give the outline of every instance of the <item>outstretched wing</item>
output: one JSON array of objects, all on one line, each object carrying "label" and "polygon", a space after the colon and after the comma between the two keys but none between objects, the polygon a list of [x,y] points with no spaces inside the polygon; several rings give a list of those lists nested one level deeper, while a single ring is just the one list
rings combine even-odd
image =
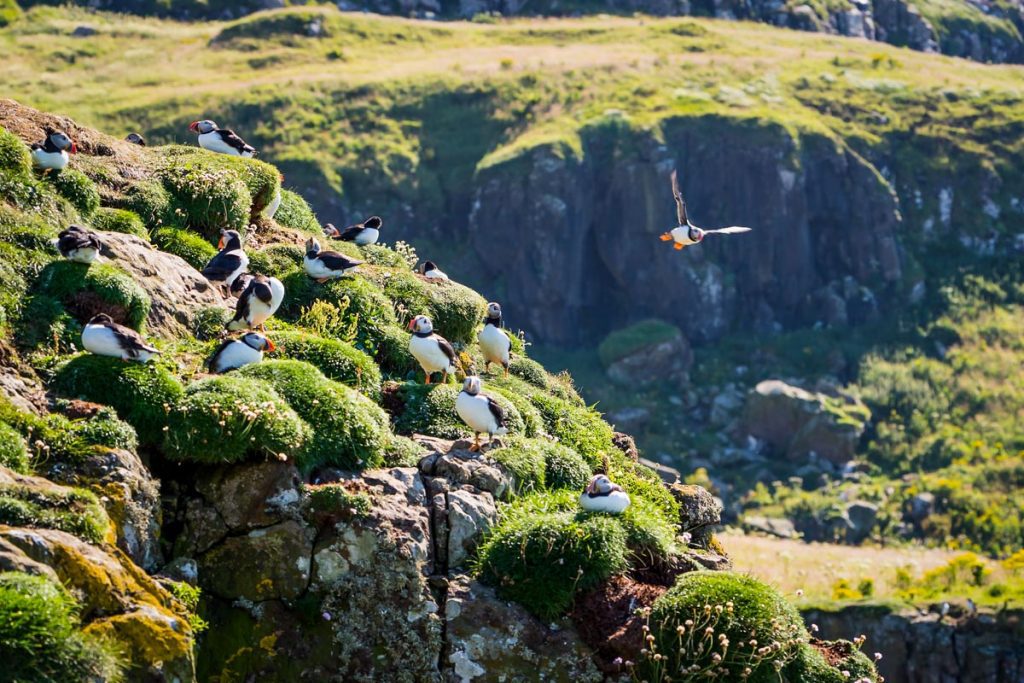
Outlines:
[{"label": "outstretched wing", "polygon": [[491,413],[494,417],[498,426],[503,428],[506,427],[506,417],[504,412],[500,405],[490,396],[486,396],[488,403],[488,407]]},{"label": "outstretched wing", "polygon": [[228,145],[242,153],[247,152],[256,152],[255,148],[248,144],[231,129],[219,129],[219,133],[222,140]]},{"label": "outstretched wing", "polygon": [[677,208],[677,213],[678,225],[683,226],[688,225],[688,220],[685,201],[679,188],[677,175],[677,171],[673,170],[671,177],[671,181],[673,194]]},{"label": "outstretched wing", "polygon": [[705,234],[713,233],[722,234],[736,234],[750,232],[752,228],[740,226],[730,226],[730,227],[715,229],[704,230]]}]

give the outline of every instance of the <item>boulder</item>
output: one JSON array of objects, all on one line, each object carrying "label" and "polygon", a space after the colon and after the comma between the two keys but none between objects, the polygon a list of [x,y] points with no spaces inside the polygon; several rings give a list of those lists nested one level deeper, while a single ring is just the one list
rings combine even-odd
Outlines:
[{"label": "boulder", "polygon": [[702,545],[706,545],[706,541],[710,539],[712,528],[721,522],[722,502],[701,486],[676,483],[669,486],[669,490],[680,505],[680,529],[684,532],[691,534],[692,541]]},{"label": "boulder", "polygon": [[274,460],[266,462],[219,467],[200,477],[196,483],[196,488],[208,504],[214,508],[230,531],[245,530],[267,526],[298,517],[301,477],[293,464]]},{"label": "boulder", "polygon": [[470,452],[468,441],[449,442],[439,439],[417,437],[416,441],[432,449],[432,453],[422,459],[419,464],[419,471],[424,476],[446,479],[452,487],[467,485],[489,493],[497,500],[501,500],[512,491],[511,482],[497,462],[483,454]]},{"label": "boulder", "polygon": [[460,566],[469,558],[482,536],[497,520],[497,510],[493,498],[489,493],[477,491],[469,487],[465,487],[447,492],[447,565],[449,569]]},{"label": "boulder", "polygon": [[213,595],[227,599],[243,598],[254,601],[297,598],[305,591],[310,579],[310,564],[313,547],[313,531],[294,521],[290,520],[265,528],[254,529],[240,536],[230,536],[221,543],[197,558],[200,587]]},{"label": "boulder", "polygon": [[936,500],[935,495],[929,492],[922,492],[914,496],[905,503],[904,510],[904,519],[914,524],[919,524],[929,517],[934,513]]},{"label": "boulder", "polygon": [[688,373],[693,361],[693,352],[686,338],[680,332],[670,339],[640,348],[610,363],[606,369],[606,374],[611,381],[626,386],[643,386],[666,381],[682,384],[688,383]]},{"label": "boulder", "polygon": [[871,533],[877,520],[879,508],[876,504],[863,501],[855,501],[848,504],[845,509],[845,515],[849,522],[849,529],[846,536],[847,541],[854,544],[859,543],[868,537]]},{"label": "boulder", "polygon": [[794,524],[790,519],[748,515],[744,515],[742,521],[742,528],[788,539],[799,537]]}]

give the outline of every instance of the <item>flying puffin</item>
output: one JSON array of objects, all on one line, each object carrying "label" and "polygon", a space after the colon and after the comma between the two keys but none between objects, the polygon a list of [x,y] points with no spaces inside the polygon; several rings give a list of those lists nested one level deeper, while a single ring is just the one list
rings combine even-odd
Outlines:
[{"label": "flying puffin", "polygon": [[44,141],[31,144],[31,157],[34,165],[46,173],[63,170],[69,162],[69,154],[77,154],[77,146],[67,134],[47,128]]},{"label": "flying puffin", "polygon": [[147,362],[155,355],[160,353],[157,349],[146,343],[139,333],[132,329],[115,323],[107,314],[98,314],[88,321],[83,330],[81,337],[82,344],[85,349],[93,354],[118,358],[127,361]]},{"label": "flying puffin", "polygon": [[409,346],[409,351],[420,364],[425,373],[425,384],[430,384],[430,377],[432,373],[443,372],[442,384],[447,381],[447,376],[454,373],[456,369],[457,358],[455,350],[447,340],[433,332],[432,322],[426,315],[419,315],[411,320],[408,327],[413,333]]},{"label": "flying puffin", "polygon": [[323,251],[317,238],[311,237],[306,242],[306,253],[304,259],[304,266],[307,274],[318,282],[322,283],[330,279],[339,278],[353,270],[365,262],[350,258],[338,252],[329,250]]},{"label": "flying puffin", "polygon": [[234,230],[221,230],[221,236],[218,243],[219,252],[208,262],[201,272],[209,281],[220,284],[229,290],[234,282],[247,268],[249,259],[242,247],[242,239],[240,233]]},{"label": "flying puffin", "polygon": [[264,352],[272,352],[277,348],[272,341],[259,333],[249,332],[236,339],[227,339],[223,341],[214,353],[205,363],[212,373],[221,374],[262,360]]},{"label": "flying puffin", "polygon": [[481,381],[479,377],[471,376],[465,378],[462,389],[456,400],[456,411],[459,416],[474,432],[474,442],[471,451],[479,451],[481,447],[479,440],[481,434],[488,434],[488,445],[490,445],[494,437],[503,435],[507,433],[506,417],[501,407],[491,396],[481,393]]},{"label": "flying puffin", "polygon": [[485,362],[485,371],[488,371],[490,363],[497,363],[503,367],[505,376],[508,376],[510,359],[511,341],[507,334],[502,328],[502,317],[500,304],[492,302],[487,304],[487,316],[484,321],[484,327],[478,334],[478,339]]},{"label": "flying puffin", "polygon": [[259,327],[261,331],[265,331],[264,322],[275,313],[282,303],[285,292],[284,285],[276,278],[260,275],[254,275],[238,299],[234,316],[226,325],[228,330],[237,331]]},{"label": "flying puffin", "polygon": [[629,507],[630,503],[629,495],[619,485],[615,484],[604,474],[598,474],[591,479],[579,499],[580,505],[584,510],[592,512],[606,512],[616,514],[622,513]]},{"label": "flying puffin", "polygon": [[418,271],[424,278],[435,280],[449,280],[447,274],[440,270],[434,262],[430,261],[427,261],[419,266]]},{"label": "flying puffin", "polygon": [[326,236],[344,241],[351,241],[360,247],[376,243],[379,237],[379,232],[382,225],[382,219],[378,216],[372,216],[361,223],[353,225],[341,230],[329,223],[322,227]]},{"label": "flying puffin", "polygon": [[136,132],[131,132],[133,133],[128,134],[125,139],[127,142],[141,146],[146,146],[146,140],[141,134]]},{"label": "flying puffin", "polygon": [[717,229],[706,230],[693,225],[688,219],[687,215],[686,204],[678,185],[677,173],[674,169],[671,176],[672,191],[676,202],[678,226],[669,232],[664,233],[659,237],[663,241],[674,241],[674,249],[680,250],[687,246],[698,244],[709,234],[737,234],[751,231],[750,227],[734,226]]},{"label": "flying puffin", "polygon": [[248,144],[230,129],[220,129],[213,120],[199,120],[190,124],[189,129],[198,134],[198,142],[201,147],[207,150],[219,153],[250,158],[254,156],[256,152],[255,148]]},{"label": "flying puffin", "polygon": [[71,261],[88,264],[96,260],[103,245],[97,234],[77,225],[72,225],[60,232],[57,239],[53,241],[56,247],[63,257]]}]

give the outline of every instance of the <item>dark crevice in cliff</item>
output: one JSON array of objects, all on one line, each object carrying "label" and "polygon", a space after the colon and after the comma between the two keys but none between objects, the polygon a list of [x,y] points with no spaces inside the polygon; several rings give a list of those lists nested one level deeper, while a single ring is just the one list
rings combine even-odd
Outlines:
[{"label": "dark crevice in cliff", "polygon": [[[450,651],[450,644],[448,639],[446,610],[449,589],[448,580],[448,539],[451,531],[449,517],[449,499],[444,480],[421,474],[426,492],[425,503],[428,507],[429,521],[430,546],[433,557],[432,568],[427,580],[433,598],[438,607],[438,613],[440,617],[440,645],[437,655],[437,670],[442,676]],[[440,485],[436,486],[437,493],[432,493],[435,489],[435,480]],[[435,473],[432,467],[430,474]]]}]

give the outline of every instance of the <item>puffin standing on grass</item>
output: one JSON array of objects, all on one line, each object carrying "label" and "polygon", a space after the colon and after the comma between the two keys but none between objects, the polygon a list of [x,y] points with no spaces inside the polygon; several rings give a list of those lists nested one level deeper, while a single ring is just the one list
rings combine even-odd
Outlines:
[{"label": "puffin standing on grass", "polygon": [[221,236],[218,243],[219,252],[211,259],[201,272],[209,281],[222,285],[229,291],[235,280],[244,272],[248,265],[249,259],[242,247],[242,238],[239,232],[234,230],[221,230]]},{"label": "puffin standing on grass", "polygon": [[132,329],[113,322],[109,315],[100,313],[89,320],[83,329],[81,339],[83,347],[88,351],[97,355],[119,358],[125,361],[147,362],[155,355],[161,353],[156,348],[146,343],[140,334]]},{"label": "puffin standing on grass", "polygon": [[417,315],[409,324],[409,328],[413,333],[409,346],[410,353],[419,362],[425,373],[425,384],[430,385],[430,375],[437,372],[443,372],[442,384],[446,383],[448,375],[455,373],[457,360],[456,352],[449,341],[433,332],[432,322],[426,315]]},{"label": "puffin standing on grass", "polygon": [[382,226],[382,219],[378,216],[372,216],[363,222],[347,227],[341,231],[332,224],[328,223],[323,228],[324,234],[328,237],[344,241],[350,241],[359,246],[375,244],[379,237],[379,232]]},{"label": "puffin standing on grass", "polygon": [[481,381],[479,377],[471,376],[465,378],[462,389],[456,400],[456,411],[459,416],[474,432],[474,442],[470,449],[475,452],[481,449],[479,441],[481,434],[488,434],[488,446],[490,446],[495,436],[500,436],[507,433],[506,417],[501,407],[491,396],[481,393]]},{"label": "puffin standing on grass", "polygon": [[674,169],[671,175],[672,192],[676,202],[678,226],[670,231],[662,234],[660,238],[663,242],[673,241],[675,250],[680,250],[687,246],[698,244],[709,234],[735,234],[749,232],[752,228],[740,226],[732,226],[724,228],[705,230],[694,225],[688,220],[686,204],[678,185],[677,173]]},{"label": "puffin standing on grass", "polygon": [[236,331],[258,328],[265,332],[265,321],[277,311],[283,300],[285,292],[284,285],[276,278],[260,275],[256,275],[249,280],[248,284],[238,299],[234,317],[226,324],[227,330]]},{"label": "puffin standing on grass", "polygon": [[228,339],[223,341],[211,357],[205,363],[212,373],[221,374],[244,366],[262,361],[264,352],[272,352],[277,348],[272,341],[259,333],[250,332],[237,339]]},{"label": "puffin standing on grass", "polygon": [[485,360],[485,372],[489,370],[489,364],[496,363],[503,367],[505,376],[508,377],[510,359],[511,341],[507,334],[502,328],[502,317],[500,304],[493,302],[487,304],[487,316],[484,321],[484,328],[477,334],[482,354]]},{"label": "puffin standing on grass", "polygon": [[64,258],[74,262],[89,264],[96,260],[103,245],[97,234],[77,225],[72,225],[58,234],[58,238],[52,242]]},{"label": "puffin standing on grass", "polygon": [[582,508],[587,511],[594,512],[606,512],[614,514],[620,514],[630,506],[630,497],[619,485],[612,483],[608,476],[603,474],[598,474],[592,478],[581,495],[579,501]]},{"label": "puffin standing on grass", "polygon": [[306,241],[306,253],[304,259],[304,266],[307,273],[310,277],[321,283],[344,276],[365,262],[350,258],[336,251],[322,250],[320,243],[316,238],[312,237]]},{"label": "puffin standing on grass", "polygon": [[219,153],[250,158],[255,155],[256,149],[247,143],[230,129],[220,129],[214,121],[210,120],[193,121],[188,128],[198,134],[198,142],[201,147],[207,150]]},{"label": "puffin standing on grass", "polygon": [[30,153],[34,166],[41,169],[47,174],[53,171],[59,172],[65,168],[69,162],[69,154],[77,154],[77,146],[66,133],[46,128],[46,138],[42,142],[32,143]]},{"label": "puffin standing on grass", "polygon": [[433,280],[449,280],[447,274],[440,270],[434,262],[428,260],[419,266],[418,271],[425,278]]}]

